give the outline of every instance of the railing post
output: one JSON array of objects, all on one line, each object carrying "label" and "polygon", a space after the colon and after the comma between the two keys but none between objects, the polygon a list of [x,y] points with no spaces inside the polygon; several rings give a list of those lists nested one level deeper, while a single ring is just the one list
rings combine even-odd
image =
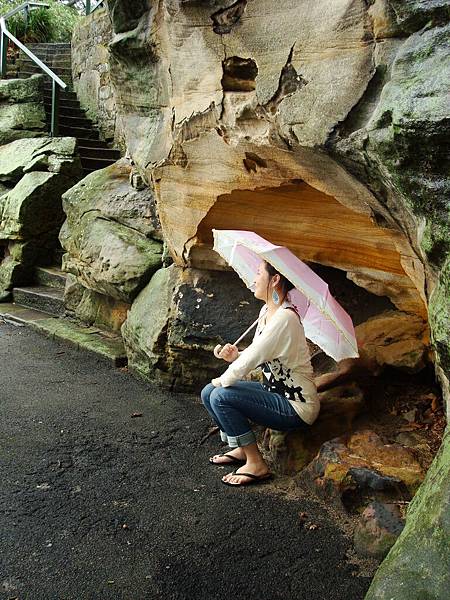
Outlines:
[{"label": "railing post", "polygon": [[59,132],[59,108],[60,92],[60,88],[58,84],[52,79],[52,97],[51,120],[51,132],[50,130],[51,137],[56,137]]},{"label": "railing post", "polygon": [[26,32],[28,28],[29,18],[30,8],[28,4],[24,7],[24,16],[25,28],[25,32]]},{"label": "railing post", "polygon": [[6,79],[7,75],[7,57],[8,39],[7,37],[0,28],[0,75],[1,79]]},{"label": "railing post", "polygon": [[86,16],[88,16],[91,12],[91,0],[86,0]]}]

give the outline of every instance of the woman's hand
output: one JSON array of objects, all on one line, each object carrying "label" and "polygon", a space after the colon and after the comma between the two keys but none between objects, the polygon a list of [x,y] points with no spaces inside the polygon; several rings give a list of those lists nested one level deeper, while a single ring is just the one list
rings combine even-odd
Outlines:
[{"label": "woman's hand", "polygon": [[222,387],[221,384],[220,378],[214,378],[216,379],[212,379],[211,382],[214,386],[215,387]]},{"label": "woman's hand", "polygon": [[238,356],[239,352],[238,348],[234,345],[227,343],[222,347],[220,351],[214,353],[216,356],[230,363],[234,361]]}]

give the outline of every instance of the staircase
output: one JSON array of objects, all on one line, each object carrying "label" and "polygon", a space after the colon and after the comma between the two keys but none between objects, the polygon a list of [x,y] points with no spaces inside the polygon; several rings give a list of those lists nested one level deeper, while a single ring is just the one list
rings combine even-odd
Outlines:
[{"label": "staircase", "polygon": [[[55,250],[55,263],[60,263],[50,267],[36,266],[33,285],[12,288],[13,303],[0,303],[0,317],[7,321],[20,325],[28,325],[50,336],[63,340],[109,361],[118,366],[124,366],[127,361],[126,356],[120,336],[113,336],[94,327],[84,327],[59,317],[65,316],[64,293],[66,278],[60,267],[62,251]],[[57,43],[27,44],[28,48],[69,86],[60,92],[59,115],[59,135],[75,137],[83,171],[83,176],[113,164],[121,156],[120,151],[110,148],[106,142],[100,139],[98,127],[88,118],[72,88],[71,51],[70,44]],[[36,73],[42,72],[34,62],[25,55],[21,55],[14,64],[8,65],[8,78],[27,78]],[[49,78],[45,76],[43,86],[44,100],[47,122],[50,130],[52,95],[52,84]]]},{"label": "staircase", "polygon": [[21,287],[13,288],[13,299],[14,303],[20,306],[46,313],[46,315],[60,316],[64,315],[65,310],[63,301],[66,278],[65,274],[57,267],[37,267],[35,271],[35,285],[27,287]]},{"label": "staircase", "polygon": [[[71,53],[70,44],[58,43],[50,43],[46,44],[27,44],[28,48],[57,75],[69,86],[60,92],[59,135],[75,137],[83,169],[83,177],[94,171],[109,166],[119,159],[121,155],[119,150],[109,148],[107,143],[100,139],[98,127],[87,116],[85,112],[81,107],[75,92],[71,90],[72,86]],[[9,77],[26,78],[41,71],[37,65],[25,55],[21,55],[17,62],[9,68]],[[48,124],[50,126],[52,94],[52,84],[49,78],[44,77],[44,102]]]}]

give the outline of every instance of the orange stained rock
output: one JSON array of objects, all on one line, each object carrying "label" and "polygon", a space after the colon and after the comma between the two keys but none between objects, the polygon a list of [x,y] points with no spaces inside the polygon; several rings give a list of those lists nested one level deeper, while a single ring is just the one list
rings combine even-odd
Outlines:
[{"label": "orange stained rock", "polygon": [[252,230],[274,243],[289,247],[293,252],[304,260],[351,269],[364,267],[400,275],[405,274],[394,242],[398,234],[393,231],[376,226],[367,216],[348,209],[332,197],[304,183],[255,191],[238,190],[226,195],[220,196],[198,228],[198,242],[212,245],[211,229],[241,229]]}]

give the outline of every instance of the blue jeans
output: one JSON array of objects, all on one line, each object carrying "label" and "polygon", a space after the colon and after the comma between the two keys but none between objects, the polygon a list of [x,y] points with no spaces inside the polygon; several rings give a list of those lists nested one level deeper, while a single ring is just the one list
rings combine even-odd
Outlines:
[{"label": "blue jeans", "polygon": [[231,448],[245,446],[256,442],[255,436],[250,426],[249,421],[280,431],[286,431],[294,429],[308,429],[309,427],[298,415],[287,399],[283,395],[265,390],[260,383],[252,381],[240,381],[229,387],[214,387],[211,383],[205,386],[201,393],[201,399],[207,410],[220,429],[222,438]]}]

